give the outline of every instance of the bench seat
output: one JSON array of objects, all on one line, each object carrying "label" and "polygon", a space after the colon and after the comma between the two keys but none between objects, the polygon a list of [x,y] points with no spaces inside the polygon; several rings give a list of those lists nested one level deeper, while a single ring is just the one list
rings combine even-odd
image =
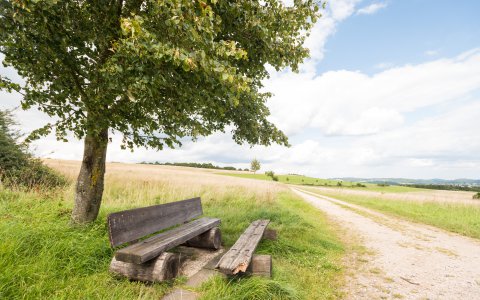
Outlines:
[{"label": "bench seat", "polygon": [[219,226],[221,219],[204,217],[185,224],[153,236],[119,250],[115,254],[115,258],[120,261],[128,262],[138,264],[143,263],[158,256],[163,252],[167,250],[182,244],[195,237],[215,227]]}]

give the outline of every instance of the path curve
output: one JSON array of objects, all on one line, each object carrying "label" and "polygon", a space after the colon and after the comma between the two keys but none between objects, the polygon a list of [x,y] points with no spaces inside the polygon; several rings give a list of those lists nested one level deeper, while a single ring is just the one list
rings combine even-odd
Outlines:
[{"label": "path curve", "polygon": [[347,299],[393,299],[397,298],[410,299],[480,299],[480,241],[444,231],[434,227],[410,222],[392,217],[366,208],[329,197],[318,195],[292,188],[294,192],[317,208],[321,210],[351,234],[358,235],[365,247],[374,253],[364,260],[366,267],[355,271],[347,280]]}]

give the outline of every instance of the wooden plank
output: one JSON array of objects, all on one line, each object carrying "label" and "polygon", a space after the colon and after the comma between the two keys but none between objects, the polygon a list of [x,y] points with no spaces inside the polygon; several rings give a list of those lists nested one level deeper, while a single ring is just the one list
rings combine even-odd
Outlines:
[{"label": "wooden plank", "polygon": [[215,227],[219,226],[221,220],[213,218],[202,218],[151,237],[145,240],[119,250],[115,254],[116,259],[121,261],[139,264],[143,263],[157,256],[163,252],[184,243],[192,238],[205,232]]},{"label": "wooden plank", "polygon": [[113,213],[108,216],[108,223],[110,242],[112,247],[136,240],[145,236],[170,227],[176,225],[189,221],[203,214],[200,197],[186,200],[158,205],[140,208]]},{"label": "wooden plank", "polygon": [[251,261],[254,252],[259,243],[270,220],[258,220],[251,223],[250,225],[225,255],[220,260],[216,267],[223,273],[229,275],[233,275],[239,272],[245,272]]}]

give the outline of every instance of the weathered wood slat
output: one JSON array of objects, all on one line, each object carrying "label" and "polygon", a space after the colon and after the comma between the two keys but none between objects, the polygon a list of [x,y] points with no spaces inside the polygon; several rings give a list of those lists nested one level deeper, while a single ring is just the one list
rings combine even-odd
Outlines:
[{"label": "weathered wood slat", "polygon": [[186,200],[147,207],[140,208],[113,213],[108,216],[108,223],[110,242],[113,247],[136,240],[145,236],[170,227],[193,219],[203,214],[200,197]]},{"label": "weathered wood slat", "polygon": [[115,254],[116,260],[139,264],[143,263],[157,256],[161,253],[167,250],[184,243],[192,238],[205,232],[215,227],[219,226],[221,220],[213,218],[201,218],[151,237],[145,240],[119,250]]},{"label": "weathered wood slat", "polygon": [[269,220],[258,220],[251,223],[250,225],[225,255],[221,258],[216,267],[223,273],[229,275],[233,275],[239,272],[245,272],[247,269],[252,259],[253,254],[258,245],[269,222]]}]

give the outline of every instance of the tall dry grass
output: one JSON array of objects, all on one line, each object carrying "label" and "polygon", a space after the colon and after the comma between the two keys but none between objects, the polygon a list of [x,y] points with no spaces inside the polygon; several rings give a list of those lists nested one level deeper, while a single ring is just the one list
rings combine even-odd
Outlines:
[{"label": "tall dry grass", "polygon": [[[236,194],[262,202],[272,202],[279,192],[288,190],[285,186],[274,182],[264,182],[252,179],[245,179],[219,175],[222,171],[215,170],[155,165],[108,163],[106,167],[105,184],[103,199],[103,205],[110,206],[133,207],[158,204],[200,196],[206,202],[222,199],[232,194]],[[72,185],[66,190],[65,199],[73,197],[75,187],[74,183],[80,169],[80,161],[48,160],[43,161],[49,166],[60,172],[72,181]]]}]

